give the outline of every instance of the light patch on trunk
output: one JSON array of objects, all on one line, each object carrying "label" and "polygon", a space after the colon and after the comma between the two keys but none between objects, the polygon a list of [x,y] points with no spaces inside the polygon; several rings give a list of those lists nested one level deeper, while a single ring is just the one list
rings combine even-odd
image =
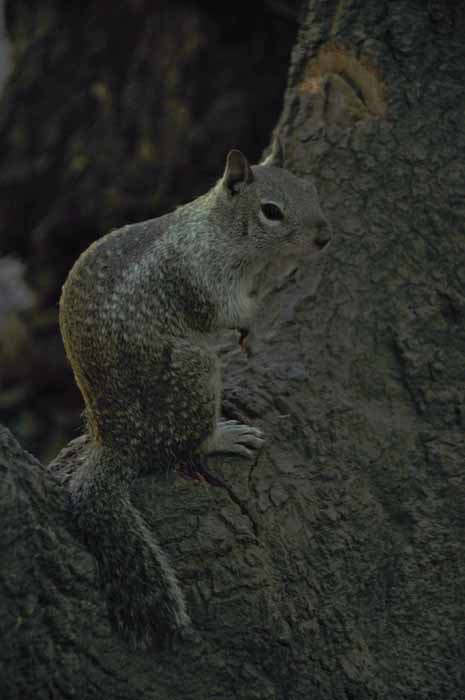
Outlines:
[{"label": "light patch on trunk", "polygon": [[348,124],[368,118],[381,117],[386,113],[385,85],[381,78],[379,70],[372,65],[367,58],[357,58],[351,50],[332,42],[323,47],[316,58],[311,61],[307,67],[304,79],[300,87],[301,93],[315,95],[315,108],[320,114],[322,122],[326,124]]}]

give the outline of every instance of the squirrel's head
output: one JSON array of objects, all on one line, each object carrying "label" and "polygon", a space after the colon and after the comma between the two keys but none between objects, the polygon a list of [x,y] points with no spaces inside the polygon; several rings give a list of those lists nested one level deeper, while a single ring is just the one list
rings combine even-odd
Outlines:
[{"label": "squirrel's head", "polygon": [[321,209],[316,189],[312,181],[297,177],[282,167],[282,146],[276,140],[271,155],[262,163],[251,167],[245,156],[238,150],[229,151],[223,176],[208,196],[213,196],[214,202],[209,214],[213,224],[214,245],[209,238],[207,251],[212,261],[208,269],[215,278],[218,294],[225,288],[224,279],[236,281],[235,287],[227,286],[227,293],[220,301],[220,324],[229,327],[247,327],[250,319],[255,315],[258,303],[268,291],[278,284],[308,258],[319,253],[331,240],[331,228]]},{"label": "squirrel's head", "polygon": [[265,264],[273,259],[282,258],[299,260],[320,252],[331,240],[331,228],[321,209],[316,189],[312,181],[295,176],[282,167],[282,145],[276,140],[271,154],[264,162],[251,167],[243,154],[237,150],[229,151],[224,173],[216,188],[223,207],[229,208],[228,217],[234,223],[227,235],[235,239],[235,250],[242,250],[244,260]]}]

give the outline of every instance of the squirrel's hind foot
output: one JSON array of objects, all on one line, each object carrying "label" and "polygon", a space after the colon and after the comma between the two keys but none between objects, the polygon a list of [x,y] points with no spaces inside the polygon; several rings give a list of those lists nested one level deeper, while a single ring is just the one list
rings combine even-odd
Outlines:
[{"label": "squirrel's hind foot", "polygon": [[206,454],[222,453],[230,453],[237,454],[254,459],[256,452],[264,445],[264,439],[262,431],[258,428],[243,424],[236,420],[225,420],[218,423],[213,434],[209,437],[204,446],[204,450]]}]

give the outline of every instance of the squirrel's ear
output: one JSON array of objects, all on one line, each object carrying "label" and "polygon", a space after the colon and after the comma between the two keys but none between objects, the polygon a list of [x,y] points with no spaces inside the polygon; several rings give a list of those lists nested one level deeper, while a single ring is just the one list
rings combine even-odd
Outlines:
[{"label": "squirrel's ear", "polygon": [[269,154],[260,164],[266,166],[283,167],[284,163],[284,157],[285,157],[283,144],[281,139],[278,135],[273,139],[271,150]]},{"label": "squirrel's ear", "polygon": [[222,184],[229,192],[232,195],[238,194],[244,186],[253,182],[254,177],[247,159],[239,150],[231,150],[227,156],[225,169],[222,180]]}]

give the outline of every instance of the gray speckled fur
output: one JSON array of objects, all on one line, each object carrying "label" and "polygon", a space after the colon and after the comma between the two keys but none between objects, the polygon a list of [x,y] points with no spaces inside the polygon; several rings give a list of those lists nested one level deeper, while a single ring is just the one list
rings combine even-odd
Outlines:
[{"label": "gray speckled fur", "polygon": [[[76,262],[64,286],[60,304],[60,322],[66,351],[85,401],[88,431],[84,455],[68,481],[77,521],[98,563],[112,623],[136,646],[149,646],[190,626],[184,598],[169,562],[128,497],[128,483],[141,473],[173,469],[176,463],[216,451],[229,451],[249,455],[263,443],[259,430],[232,422],[220,423],[221,380],[218,359],[209,347],[209,333],[220,328],[247,328],[264,293],[307,252],[318,251],[317,243],[328,237],[328,226],[322,214],[314,185],[268,163],[251,168],[238,151],[229,154],[224,177],[205,195],[167,215],[114,231],[91,245]],[[285,216],[280,222],[266,220],[260,207],[262,201],[277,203]]]}]

